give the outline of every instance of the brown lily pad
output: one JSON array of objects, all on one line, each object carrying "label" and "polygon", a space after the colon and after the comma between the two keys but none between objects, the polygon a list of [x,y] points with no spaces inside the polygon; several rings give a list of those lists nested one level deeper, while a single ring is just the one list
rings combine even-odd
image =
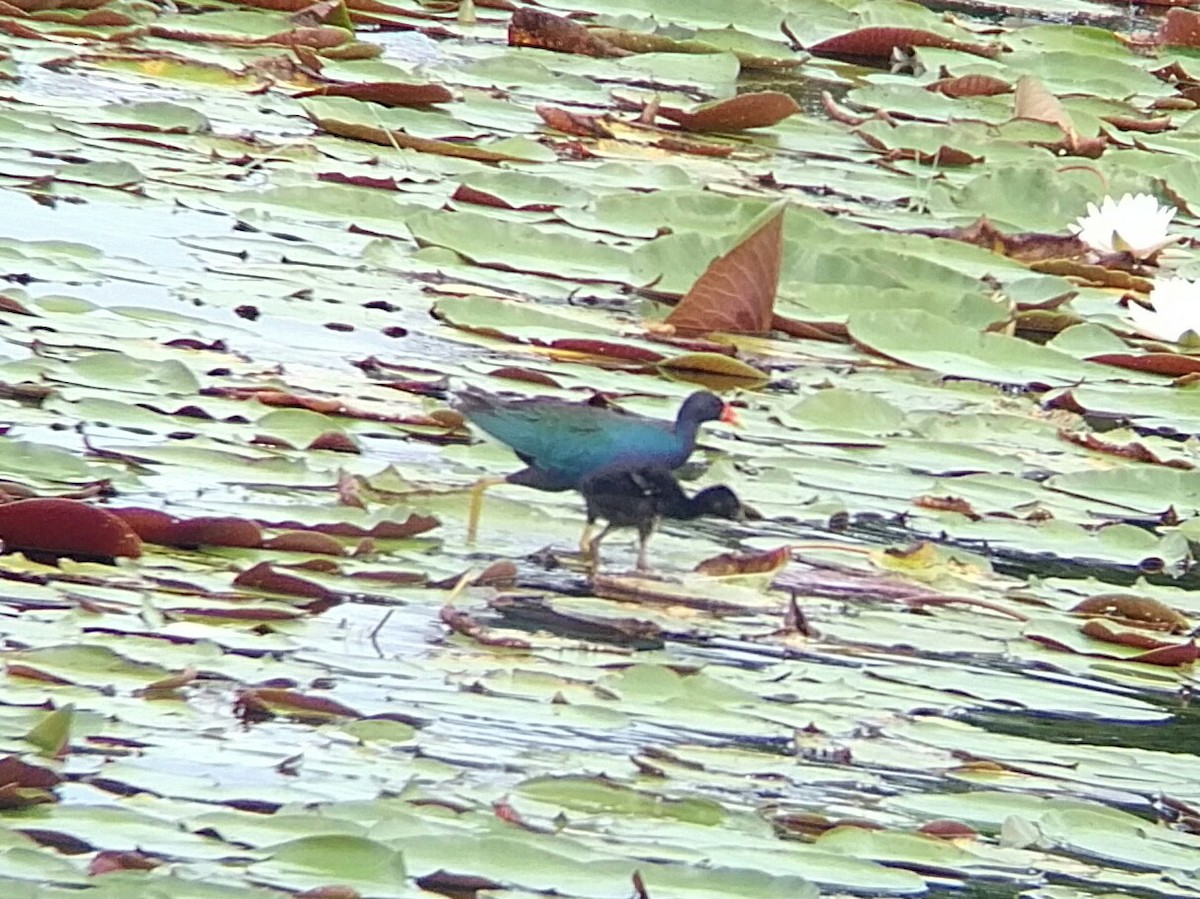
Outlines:
[{"label": "brown lily pad", "polygon": [[108,558],[115,557],[137,557],[141,555],[142,541],[131,527],[113,513],[77,500],[50,498],[20,500],[0,505],[0,539],[6,548],[53,554]]}]

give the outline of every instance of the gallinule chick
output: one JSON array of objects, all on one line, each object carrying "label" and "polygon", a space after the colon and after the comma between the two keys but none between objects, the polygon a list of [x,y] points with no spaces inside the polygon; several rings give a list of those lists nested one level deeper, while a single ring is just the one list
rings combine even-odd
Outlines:
[{"label": "gallinule chick", "polygon": [[[686,398],[673,422],[589,404],[570,402],[550,397],[507,399],[472,387],[458,393],[453,404],[468,420],[510,447],[527,467],[502,478],[484,478],[473,487],[468,529],[468,541],[475,538],[484,489],[498,483],[518,484],[545,491],[577,489],[581,481],[591,473],[620,466],[632,468],[653,467],[670,471],[682,465],[692,453],[700,424],[710,421],[737,423],[735,410],[710,391],[698,391]],[[586,529],[580,544],[585,546],[591,531]]]},{"label": "gallinule chick", "polygon": [[588,528],[598,519],[604,519],[609,523],[585,548],[585,554],[590,555],[593,570],[599,566],[599,546],[604,537],[616,527],[636,527],[639,535],[637,569],[642,572],[648,569],[646,554],[648,540],[662,518],[689,520],[705,516],[742,520],[746,517],[746,509],[732,490],[723,485],[706,488],[689,498],[671,472],[663,468],[620,468],[599,471],[584,478],[578,487],[586,500]]}]

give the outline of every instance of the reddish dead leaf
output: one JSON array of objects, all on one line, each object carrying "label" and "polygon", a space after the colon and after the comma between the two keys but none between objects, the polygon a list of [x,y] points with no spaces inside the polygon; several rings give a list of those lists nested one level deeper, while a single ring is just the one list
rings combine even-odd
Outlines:
[{"label": "reddish dead leaf", "polygon": [[1198,655],[1196,642],[1192,640],[1186,643],[1154,649],[1125,660],[1128,661],[1172,667],[1176,667],[1193,664],[1197,659]]},{"label": "reddish dead leaf", "polygon": [[33,41],[44,40],[45,36],[40,32],[13,19],[4,18],[0,18],[0,32],[6,33],[14,37]]},{"label": "reddish dead leaf", "polygon": [[1162,45],[1173,46],[1200,47],[1200,13],[1186,9],[1172,8],[1168,12],[1158,31],[1157,38]]},{"label": "reddish dead leaf", "polygon": [[1102,594],[1085,599],[1069,610],[1075,614],[1109,617],[1124,623],[1150,627],[1172,633],[1185,633],[1191,630],[1191,624],[1185,616],[1161,602],[1152,598],[1126,594]]},{"label": "reddish dead leaf", "polygon": [[1142,133],[1160,133],[1171,129],[1175,127],[1170,117],[1163,117],[1148,119],[1125,115],[1115,115],[1111,116],[1101,116],[1102,120],[1120,130]]},{"label": "reddish dead leaf", "polygon": [[500,377],[548,387],[561,388],[562,384],[551,376],[543,372],[516,366],[506,366],[489,372],[491,377]]},{"label": "reddish dead leaf", "polygon": [[1164,640],[1142,632],[1118,629],[1108,622],[1098,618],[1092,618],[1080,626],[1080,631],[1091,638],[1114,644],[1128,646],[1140,649],[1153,650],[1180,646],[1178,642]]},{"label": "reddish dead leaf", "polygon": [[977,74],[958,77],[943,78],[926,86],[927,90],[953,98],[985,96],[994,96],[1012,92],[1013,86],[1002,79],[988,75]]},{"label": "reddish dead leaf", "polygon": [[[411,513],[407,519],[403,522],[386,521],[378,523],[363,535],[378,539],[406,539],[438,526],[441,522],[435,517]],[[339,533],[335,530],[328,530],[327,533]]]},{"label": "reddish dead leaf", "polygon": [[[1134,656],[1122,657],[1122,661],[1127,661],[1175,667],[1193,663],[1197,657],[1197,649],[1194,639],[1185,643],[1165,644]],[[1055,650],[1073,653],[1079,652],[1072,647],[1046,635],[1032,633],[1026,635],[1028,639]],[[1110,633],[1098,619],[1093,619],[1087,625],[1098,625],[1100,628],[1093,628],[1091,633],[1083,629],[1085,633],[1097,639],[1104,640],[1100,633]],[[1104,658],[1112,658],[1107,654],[1096,652],[1079,654]],[[1105,640],[1108,642],[1120,643],[1120,640]]]},{"label": "reddish dead leaf", "polygon": [[687,131],[700,132],[733,132],[774,125],[791,115],[800,111],[800,107],[789,94],[776,91],[763,91],[739,94],[732,98],[702,104],[689,111],[673,107],[660,106],[658,114],[675,122]]},{"label": "reddish dead leaf", "polygon": [[1088,361],[1139,371],[1143,371],[1175,377],[1200,374],[1200,357],[1188,356],[1178,353],[1146,353],[1142,354],[1122,353],[1111,353],[1088,357]]},{"label": "reddish dead leaf", "polygon": [[543,104],[535,105],[535,111],[549,127],[566,134],[584,137],[611,138],[612,133],[606,122],[606,117],[572,112],[564,109]]},{"label": "reddish dead leaf", "polygon": [[646,348],[620,343],[595,339],[573,338],[563,338],[552,341],[547,345],[553,349],[649,364],[660,362],[665,358],[664,354]]},{"label": "reddish dead leaf", "polygon": [[950,840],[967,838],[972,839],[979,837],[977,830],[962,822],[942,819],[928,822],[920,827],[918,832],[924,835]]},{"label": "reddish dead leaf", "polygon": [[923,29],[876,26],[861,29],[821,41],[806,48],[812,54],[820,56],[867,58],[889,62],[895,48],[933,47],[958,51],[994,59],[1000,53],[1000,46],[996,44],[985,45],[959,41]]},{"label": "reddish dead leaf", "polygon": [[91,861],[88,868],[88,876],[96,876],[114,872],[131,870],[138,871],[153,870],[164,862],[136,851],[101,850]]},{"label": "reddish dead leaf", "polygon": [[306,448],[310,450],[321,450],[356,454],[361,452],[361,448],[349,435],[341,431],[326,431],[319,435],[310,442]]},{"label": "reddish dead leaf", "polygon": [[1110,455],[1182,470],[1192,470],[1196,466],[1183,459],[1174,459],[1165,462],[1144,445],[1135,441],[1124,444],[1118,444],[1103,440],[1093,432],[1079,432],[1060,429],[1059,436],[1066,441],[1092,450]]},{"label": "reddish dead leaf", "polygon": [[963,150],[945,145],[941,145],[937,150],[932,152],[908,148],[898,147],[889,149],[884,155],[885,160],[891,162],[902,160],[911,160],[919,162],[924,165],[947,166],[967,166],[983,162],[986,157],[974,155]]},{"label": "reddish dead leaf", "polygon": [[486,192],[464,184],[459,184],[452,195],[453,200],[504,209],[519,209],[523,211],[540,212],[550,212],[557,208],[555,205],[543,203],[533,203],[518,207],[514,206],[501,198]]},{"label": "reddish dead leaf", "polygon": [[242,518],[228,517],[206,516],[182,520],[167,533],[168,545],[189,548],[207,545],[233,547],[256,548],[262,545],[262,529],[255,523]]},{"label": "reddish dead leaf", "polygon": [[435,517],[412,513],[402,522],[388,520],[378,523],[368,530],[356,525],[344,522],[312,525],[294,520],[288,520],[276,522],[264,522],[265,526],[275,529],[309,530],[335,536],[357,538],[369,537],[377,539],[406,539],[424,532],[438,526],[441,522]]},{"label": "reddish dead leaf", "polygon": [[28,788],[35,788],[43,790],[51,790],[62,782],[62,777],[50,769],[24,762],[18,756],[10,755],[0,759],[0,784],[8,784]]},{"label": "reddish dead leaf", "polygon": [[242,400],[255,400],[264,405],[275,407],[297,408],[328,415],[344,413],[344,405],[340,399],[321,397],[305,396],[275,388],[243,387],[213,387],[200,390],[201,396],[214,396]]},{"label": "reddish dead leaf", "polygon": [[288,531],[263,541],[263,548],[281,551],[313,553],[336,556],[345,556],[345,549],[341,543],[331,536],[312,531]]},{"label": "reddish dead leaf", "polygon": [[35,315],[21,303],[11,296],[4,294],[0,294],[0,312],[30,316]]},{"label": "reddish dead leaf", "polygon": [[340,885],[327,885],[307,890],[296,894],[296,899],[361,899],[361,894],[352,888]]},{"label": "reddish dead leaf", "polygon": [[983,517],[974,510],[968,501],[959,497],[935,497],[926,495],[918,497],[914,500],[914,506],[939,511],[949,511],[964,515],[974,522],[979,520]]},{"label": "reddish dead leaf", "polygon": [[279,715],[305,720],[325,721],[340,718],[362,718],[361,712],[326,697],[309,695],[287,689],[267,687],[259,687],[240,691],[234,707],[235,715],[244,720],[261,720]]},{"label": "reddish dead leaf", "polygon": [[52,498],[35,498],[0,504],[0,540],[6,550],[22,550],[53,554],[104,558],[141,556],[142,541],[131,527],[111,512],[76,500]]},{"label": "reddish dead leaf", "polygon": [[422,889],[456,899],[475,899],[478,892],[504,891],[505,885],[480,876],[467,874],[458,874],[440,869],[434,872],[417,878],[415,882]]},{"label": "reddish dead leaf", "polygon": [[730,251],[714,260],[666,318],[666,323],[681,331],[696,333],[719,331],[738,333],[766,333],[770,328],[782,257],[782,233],[784,206],[778,203],[752,224],[748,232]]},{"label": "reddish dead leaf", "polygon": [[729,553],[721,554],[705,560],[695,566],[694,571],[707,576],[719,577],[773,572],[785,567],[791,558],[791,546],[785,545],[772,550],[748,553]]},{"label": "reddish dead leaf", "polygon": [[530,47],[559,52],[596,57],[625,57],[631,54],[590,33],[586,27],[567,18],[526,6],[518,9],[511,16],[508,28],[508,42],[510,46]]},{"label": "reddish dead leaf", "polygon": [[162,511],[143,508],[117,508],[109,510],[115,515],[121,518],[143,541],[166,546],[166,535],[179,523],[178,519]]},{"label": "reddish dead leaf", "polygon": [[334,592],[319,584],[294,575],[278,571],[266,562],[257,564],[238,575],[233,582],[235,586],[243,587],[294,596],[326,600],[336,600],[337,596]]},{"label": "reddish dead leaf", "polygon": [[341,569],[337,562],[331,559],[319,558],[321,559],[308,559],[301,562],[293,563],[287,566],[292,570],[307,571],[312,571],[324,573],[340,573]]},{"label": "reddish dead leaf", "polygon": [[9,676],[18,677],[54,684],[67,685],[74,683],[71,681],[22,663],[7,663],[4,668]]},{"label": "reddish dead leaf", "polygon": [[233,517],[203,517],[181,520],[161,511],[137,507],[112,509],[112,514],[120,518],[145,541],[160,545],[191,548],[207,545],[253,548],[261,545],[262,539],[261,529],[253,522]]},{"label": "reddish dead leaf", "polygon": [[362,101],[378,103],[385,106],[422,106],[453,101],[453,94],[444,86],[427,83],[365,82],[363,83],[329,84],[294,95],[298,98],[314,96],[335,96],[348,97]]}]

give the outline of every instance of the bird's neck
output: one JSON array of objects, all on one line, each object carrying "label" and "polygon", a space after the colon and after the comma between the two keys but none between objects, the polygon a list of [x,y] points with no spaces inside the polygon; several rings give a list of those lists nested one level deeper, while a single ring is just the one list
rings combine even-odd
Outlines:
[{"label": "bird's neck", "polygon": [[704,490],[689,498],[685,498],[673,504],[673,508],[667,513],[667,517],[684,520],[692,520],[708,514],[709,506]]},{"label": "bird's neck", "polygon": [[697,436],[700,423],[692,418],[685,418],[680,416],[674,424],[673,430],[676,437],[680,438],[682,442],[693,443]]}]

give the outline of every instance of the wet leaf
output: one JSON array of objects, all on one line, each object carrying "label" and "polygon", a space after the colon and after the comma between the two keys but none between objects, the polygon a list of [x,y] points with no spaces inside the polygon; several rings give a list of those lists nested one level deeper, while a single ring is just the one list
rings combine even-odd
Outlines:
[{"label": "wet leaf", "polygon": [[1075,614],[1096,615],[1112,618],[1127,624],[1142,624],[1163,629],[1171,633],[1184,633],[1192,628],[1187,618],[1163,603],[1152,598],[1123,594],[1105,594],[1090,597],[1075,605],[1071,610]]},{"label": "wet leaf", "polygon": [[139,557],[142,551],[141,541],[133,530],[114,514],[86,503],[72,500],[41,498],[21,500],[0,505],[0,538],[8,550],[19,549],[54,554],[100,557]]},{"label": "wet leaf", "polygon": [[675,122],[688,131],[704,132],[737,131],[773,125],[800,111],[800,107],[790,95],[775,91],[743,93],[734,98],[715,101],[687,110],[668,107],[659,107],[659,114]]},{"label": "wet leaf", "polygon": [[770,329],[781,263],[784,207],[778,206],[767,209],[753,222],[731,250],[714,260],[666,318],[666,323],[680,331],[696,333],[715,331],[763,333]]}]

